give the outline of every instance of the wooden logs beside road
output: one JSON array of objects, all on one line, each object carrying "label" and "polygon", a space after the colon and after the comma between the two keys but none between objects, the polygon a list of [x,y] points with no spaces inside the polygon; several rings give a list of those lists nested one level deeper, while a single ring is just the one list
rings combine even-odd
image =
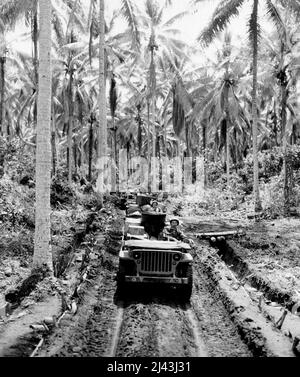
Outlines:
[{"label": "wooden logs beside road", "polygon": [[213,242],[220,241],[224,241],[226,238],[236,236],[244,235],[246,233],[242,230],[240,229],[236,230],[217,231],[211,232],[202,232],[193,234],[196,235],[194,236],[200,239],[209,239]]}]

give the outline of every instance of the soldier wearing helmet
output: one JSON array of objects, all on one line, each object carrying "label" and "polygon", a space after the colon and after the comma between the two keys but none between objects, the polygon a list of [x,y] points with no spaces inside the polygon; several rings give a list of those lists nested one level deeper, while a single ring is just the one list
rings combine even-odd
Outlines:
[{"label": "soldier wearing helmet", "polygon": [[164,232],[165,237],[184,242],[189,243],[192,247],[194,244],[193,240],[190,239],[178,228],[180,224],[179,220],[175,217],[174,217],[170,219],[170,226],[165,229]]},{"label": "soldier wearing helmet", "polygon": [[159,206],[159,205],[158,201],[154,200],[151,203],[151,211],[156,212],[157,212],[161,213],[162,211],[162,210]]}]

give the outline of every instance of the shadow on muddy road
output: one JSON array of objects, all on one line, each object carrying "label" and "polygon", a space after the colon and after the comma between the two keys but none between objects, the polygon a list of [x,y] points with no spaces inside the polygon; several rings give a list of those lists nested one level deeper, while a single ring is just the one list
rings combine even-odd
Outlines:
[{"label": "shadow on muddy road", "polygon": [[119,307],[123,307],[125,308],[133,304],[145,304],[145,305],[153,303],[166,306],[173,308],[180,306],[184,309],[190,308],[190,302],[181,297],[178,291],[177,287],[169,286],[163,286],[159,284],[133,284],[128,286],[125,290],[116,289],[114,297],[114,304]]}]

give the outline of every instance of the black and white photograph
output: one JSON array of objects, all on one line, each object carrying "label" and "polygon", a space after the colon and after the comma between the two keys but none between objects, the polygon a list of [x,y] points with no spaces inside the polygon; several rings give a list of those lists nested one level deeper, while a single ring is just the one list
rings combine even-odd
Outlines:
[{"label": "black and white photograph", "polygon": [[296,358],[300,356],[300,0],[0,0],[0,359],[68,360],[70,366],[76,357],[85,368],[92,365],[104,376],[186,376],[199,375],[205,362],[213,368],[223,360],[270,359]]}]

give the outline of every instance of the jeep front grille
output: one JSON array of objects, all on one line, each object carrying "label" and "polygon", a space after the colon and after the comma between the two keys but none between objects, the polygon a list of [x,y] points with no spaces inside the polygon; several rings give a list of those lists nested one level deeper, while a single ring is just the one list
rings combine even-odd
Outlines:
[{"label": "jeep front grille", "polygon": [[168,274],[172,273],[172,268],[173,254],[168,252],[156,251],[142,251],[141,254],[140,268],[140,272],[143,273],[150,274],[148,273]]}]

